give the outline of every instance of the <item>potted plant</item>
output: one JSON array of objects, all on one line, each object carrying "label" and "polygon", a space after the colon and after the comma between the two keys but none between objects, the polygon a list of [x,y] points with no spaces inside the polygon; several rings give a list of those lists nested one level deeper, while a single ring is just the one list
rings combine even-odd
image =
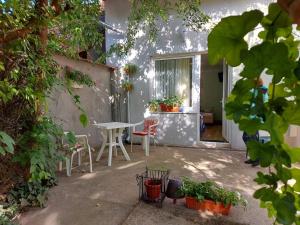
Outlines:
[{"label": "potted plant", "polygon": [[161,193],[161,187],[162,181],[159,179],[155,179],[151,178],[144,181],[144,186],[145,184],[147,196],[149,200],[155,200],[159,198]]},{"label": "potted plant", "polygon": [[182,98],[180,98],[177,96],[171,96],[171,97],[163,99],[160,104],[161,110],[161,111],[166,112],[179,112],[181,106],[183,102]]},{"label": "potted plant", "polygon": [[124,81],[122,85],[122,87],[125,91],[129,92],[133,90],[133,84],[128,81]]},{"label": "potted plant", "polygon": [[160,100],[154,99],[150,101],[149,104],[149,108],[150,112],[157,112],[159,108],[159,106]]},{"label": "potted plant", "polygon": [[138,67],[134,64],[127,64],[123,67],[125,68],[123,69],[125,74],[131,76],[131,75],[135,75],[138,69]]},{"label": "potted plant", "polygon": [[184,178],[183,183],[179,191],[186,196],[186,205],[188,208],[205,211],[207,210],[212,212],[218,214],[228,215],[232,206],[240,205],[246,206],[247,202],[238,192],[228,190],[218,185],[214,182],[210,181],[202,182],[195,182],[188,178]]}]

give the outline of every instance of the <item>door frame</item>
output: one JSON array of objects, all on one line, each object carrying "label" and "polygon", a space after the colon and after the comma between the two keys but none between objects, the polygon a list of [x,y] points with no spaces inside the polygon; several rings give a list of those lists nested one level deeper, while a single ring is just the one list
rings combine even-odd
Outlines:
[{"label": "door frame", "polygon": [[[231,148],[231,138],[232,134],[231,129],[231,121],[227,120],[226,118],[225,105],[227,98],[229,95],[232,89],[232,68],[228,66],[224,59],[223,64],[223,71],[222,69],[223,75],[223,86],[222,109],[222,135],[226,140],[228,142],[204,141],[200,140],[200,136],[199,139],[199,143],[200,147],[209,148]],[[201,94],[201,73],[202,61],[200,56],[201,63],[200,64],[200,68],[199,91]],[[201,98],[200,96],[199,105],[199,116],[200,114]],[[201,56],[206,54],[208,53],[201,53]],[[226,78],[226,83],[225,81]]]}]

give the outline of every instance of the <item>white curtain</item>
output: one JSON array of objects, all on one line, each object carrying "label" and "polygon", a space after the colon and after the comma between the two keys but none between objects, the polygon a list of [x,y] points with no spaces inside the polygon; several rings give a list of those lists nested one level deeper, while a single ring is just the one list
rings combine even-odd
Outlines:
[{"label": "white curtain", "polygon": [[183,98],[184,101],[183,106],[191,106],[191,102],[192,100],[191,96],[192,88],[192,58],[182,58],[184,59],[179,59],[159,60],[155,61],[155,66],[154,91],[154,95],[156,99],[173,96],[176,95]]}]

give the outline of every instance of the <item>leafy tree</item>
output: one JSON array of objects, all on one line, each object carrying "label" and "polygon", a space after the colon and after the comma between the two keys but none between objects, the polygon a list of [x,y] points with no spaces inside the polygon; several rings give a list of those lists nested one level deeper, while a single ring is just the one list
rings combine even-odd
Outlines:
[{"label": "leafy tree", "polygon": [[[253,134],[258,130],[268,131],[272,141],[263,144],[253,141],[246,144],[252,159],[259,159],[261,167],[270,167],[269,173],[258,172],[255,181],[262,187],[255,192],[254,197],[261,200],[261,207],[267,208],[270,217],[274,217],[274,223],[285,224],[300,224],[300,217],[297,213],[300,209],[300,171],[297,165],[300,161],[300,149],[291,147],[284,142],[284,136],[288,129],[289,125],[300,125],[300,78],[299,43],[298,36],[290,18],[276,3],[269,4],[269,10],[267,16],[258,10],[253,10],[238,16],[230,16],[222,19],[220,23],[216,25],[209,35],[208,40],[208,52],[210,62],[214,64],[225,58],[228,64],[234,67],[244,65],[240,77],[233,89],[226,106],[227,117],[237,123],[242,131]],[[253,104],[253,91],[256,87],[256,82],[264,73],[272,77],[272,82],[269,88],[270,99],[268,103]],[[253,46],[249,46],[245,40],[245,36],[249,34],[254,35],[252,31],[261,29],[257,37],[260,41]],[[259,117],[253,118],[253,115],[259,115]]]},{"label": "leafy tree", "polygon": [[[86,126],[89,120],[80,106],[79,96],[74,96],[65,79],[78,79],[89,86],[92,82],[84,76],[62,77],[57,77],[58,67],[51,55],[57,53],[75,58],[79,57],[79,52],[93,49],[100,58],[100,53],[104,39],[102,29],[99,24],[99,18],[103,13],[100,9],[100,4],[98,0],[46,0],[26,1],[8,0],[0,2],[0,165],[0,177],[9,183],[17,177],[23,176],[24,180],[44,183],[44,180],[53,179],[57,160],[61,159],[57,152],[59,139],[63,134],[62,129],[46,116],[47,98],[52,89],[56,85],[65,85],[73,96],[75,103],[82,112],[79,119]],[[9,168],[9,173],[4,175],[5,168]],[[20,170],[21,165],[24,169]]]}]

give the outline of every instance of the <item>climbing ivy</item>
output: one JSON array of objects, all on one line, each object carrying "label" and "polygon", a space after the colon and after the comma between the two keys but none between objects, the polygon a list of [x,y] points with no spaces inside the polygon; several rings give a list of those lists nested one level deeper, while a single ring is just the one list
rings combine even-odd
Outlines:
[{"label": "climbing ivy", "polygon": [[178,0],[174,5],[174,1],[170,0],[130,0],[130,4],[131,8],[130,14],[128,18],[128,24],[126,36],[126,40],[122,43],[118,43],[112,46],[111,47],[108,53],[109,55],[115,53],[119,56],[126,55],[129,51],[134,45],[138,37],[139,31],[143,30],[149,38],[150,43],[155,42],[157,35],[159,31],[158,29],[161,23],[166,23],[169,21],[171,12],[177,12],[176,16],[183,21],[182,26],[198,31],[203,29],[203,26],[209,21],[210,17],[206,14],[204,12],[201,7],[201,0]]},{"label": "climbing ivy", "polygon": [[[299,42],[297,32],[289,16],[275,3],[271,3],[267,15],[258,10],[253,10],[237,16],[230,16],[222,19],[214,28],[208,36],[208,54],[209,60],[213,65],[224,58],[231,67],[241,67],[240,79],[236,83],[226,105],[226,111],[227,117],[237,123],[242,131],[252,134],[259,130],[264,130],[270,134],[271,141],[263,144],[252,140],[247,146],[251,159],[259,159],[261,167],[270,167],[269,172],[258,172],[255,180],[261,187],[254,193],[254,197],[261,201],[261,207],[266,208],[270,217],[274,218],[274,224],[300,224],[300,217],[297,213],[300,209],[300,170],[299,166],[300,158],[300,148],[294,148],[285,143],[284,136],[288,129],[289,125],[300,125],[300,77]],[[256,81],[264,74],[270,76],[272,81],[269,87],[269,101],[264,104],[263,100],[253,105],[253,91],[256,87]],[[245,40],[248,35],[257,38],[257,43],[253,46],[249,46]]]}]

